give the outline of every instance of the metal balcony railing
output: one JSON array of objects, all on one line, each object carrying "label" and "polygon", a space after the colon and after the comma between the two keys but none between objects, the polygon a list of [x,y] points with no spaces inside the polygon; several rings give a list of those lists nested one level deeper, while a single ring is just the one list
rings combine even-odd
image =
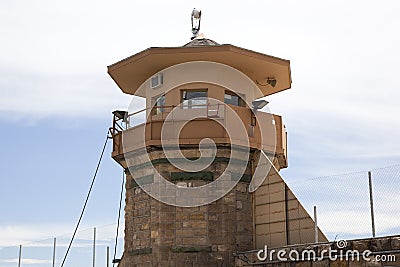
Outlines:
[{"label": "metal balcony railing", "polygon": [[[184,141],[192,143],[207,137],[212,138],[218,143],[230,143],[229,136],[223,126],[237,124],[237,116],[241,119],[243,124],[246,128],[251,146],[255,148],[276,147],[276,151],[283,156],[284,161],[286,161],[287,152],[286,145],[286,131],[280,116],[259,111],[257,114],[259,120],[270,121],[275,129],[275,141],[265,137],[270,135],[267,129],[259,129],[252,110],[248,108],[232,106],[236,114],[234,117],[229,111],[227,114],[227,105],[220,103],[194,104],[190,105],[183,103],[177,106],[156,106],[149,108],[145,108],[132,113],[118,114],[114,114],[113,125],[110,129],[110,133],[114,140],[113,154],[123,154],[122,143],[122,131],[135,137],[130,143],[129,148],[133,150],[145,142],[151,145],[158,145],[161,141],[161,130],[165,125],[165,123],[178,123],[175,125],[182,125],[190,122],[190,129],[180,135],[176,135],[174,127],[169,128],[171,132],[164,133],[163,137],[172,138],[177,136]],[[213,120],[219,123],[211,124]],[[213,131],[209,131],[212,126]],[[260,137],[264,135],[264,139]]]}]

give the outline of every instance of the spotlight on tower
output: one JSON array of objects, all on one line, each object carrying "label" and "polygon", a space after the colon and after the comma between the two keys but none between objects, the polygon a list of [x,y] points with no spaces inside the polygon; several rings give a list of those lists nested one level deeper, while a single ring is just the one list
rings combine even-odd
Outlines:
[{"label": "spotlight on tower", "polygon": [[262,86],[266,86],[269,85],[273,87],[275,87],[277,83],[277,80],[276,79],[272,77],[268,77],[265,81],[265,83],[264,84],[260,83],[257,79],[256,82],[257,84]]},{"label": "spotlight on tower", "polygon": [[256,110],[261,109],[266,106],[269,102],[265,100],[256,100],[252,102],[253,108],[253,110]]},{"label": "spotlight on tower", "polygon": [[272,78],[268,77],[266,83],[272,86],[273,87],[275,87],[277,82],[278,81],[274,78]]},{"label": "spotlight on tower", "polygon": [[124,120],[128,113],[127,111],[116,110],[112,112],[113,115],[119,119],[123,119]]}]

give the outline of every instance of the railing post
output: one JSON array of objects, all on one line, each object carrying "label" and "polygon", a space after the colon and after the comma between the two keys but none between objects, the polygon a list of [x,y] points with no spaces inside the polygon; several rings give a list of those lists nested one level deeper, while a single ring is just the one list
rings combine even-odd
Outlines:
[{"label": "railing post", "polygon": [[368,171],[369,186],[370,204],[371,217],[372,229],[372,236],[375,237],[375,226],[374,213],[373,198],[372,181],[372,176],[371,171]]}]

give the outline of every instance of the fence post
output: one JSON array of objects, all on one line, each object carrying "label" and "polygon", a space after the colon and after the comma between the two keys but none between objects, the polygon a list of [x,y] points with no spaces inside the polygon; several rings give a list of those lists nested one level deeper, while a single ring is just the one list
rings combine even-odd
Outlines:
[{"label": "fence post", "polygon": [[95,256],[96,246],[96,228],[94,228],[93,237],[93,267],[95,267],[95,260],[96,254]]},{"label": "fence post", "polygon": [[314,229],[315,243],[318,243],[318,231],[317,216],[317,208],[318,207],[314,206]]},{"label": "fence post", "polygon": [[109,246],[107,246],[106,261],[106,266],[109,267]]},{"label": "fence post", "polygon": [[375,237],[375,228],[374,213],[373,198],[372,181],[372,176],[371,171],[368,171],[369,186],[370,204],[371,217],[372,229],[372,236]]},{"label": "fence post", "polygon": [[21,265],[21,261],[22,249],[22,245],[20,245],[19,248],[19,252],[18,267],[22,266]]},{"label": "fence post", "polygon": [[53,256],[52,267],[55,267],[55,263],[56,249],[56,238],[54,238],[53,247]]}]

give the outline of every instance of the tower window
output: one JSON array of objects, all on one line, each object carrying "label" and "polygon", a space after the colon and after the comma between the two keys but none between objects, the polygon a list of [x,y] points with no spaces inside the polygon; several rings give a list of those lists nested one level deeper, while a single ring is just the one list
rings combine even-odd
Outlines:
[{"label": "tower window", "polygon": [[244,107],[245,106],[244,95],[240,96],[230,91],[225,91],[224,99],[224,103],[227,104],[236,106],[240,106]]},{"label": "tower window", "polygon": [[195,108],[204,108],[207,104],[207,89],[204,89],[200,90],[183,90],[182,93],[182,99],[181,104],[182,102],[182,108],[186,109]]},{"label": "tower window", "polygon": [[153,98],[153,113],[154,115],[159,114],[163,112],[164,112],[165,102],[165,94],[159,96],[157,96]]}]

